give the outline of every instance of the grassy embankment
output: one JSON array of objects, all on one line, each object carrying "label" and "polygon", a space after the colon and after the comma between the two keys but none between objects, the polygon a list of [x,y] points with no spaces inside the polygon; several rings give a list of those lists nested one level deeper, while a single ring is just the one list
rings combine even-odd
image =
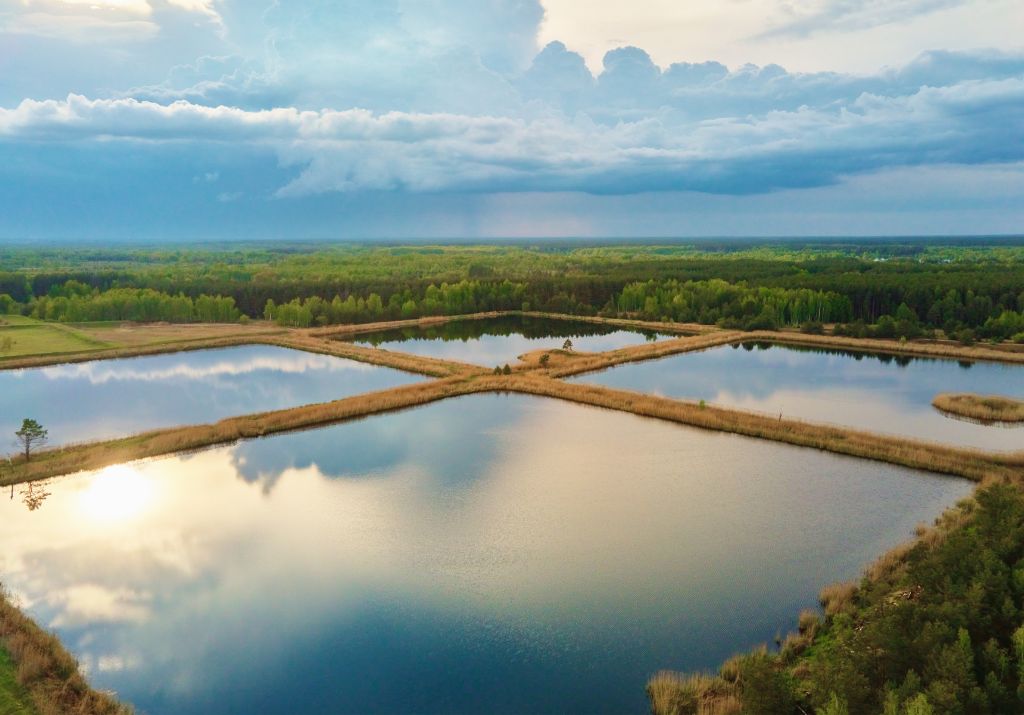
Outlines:
[{"label": "grassy embankment", "polygon": [[301,407],[226,419],[212,424],[155,430],[131,437],[38,452],[28,463],[18,456],[0,479],[0,485],[21,483],[74,472],[95,469],[131,460],[154,457],[368,416],[462,395],[487,392],[513,392],[555,398],[708,429],[764,439],[971,479],[1004,478],[1024,473],[1024,453],[1006,455],[959,448],[890,436],[767,416],[604,387],[553,380],[540,374],[520,373],[495,376],[477,372]]},{"label": "grassy embankment", "polygon": [[998,396],[988,396],[964,393],[943,393],[936,396],[932,402],[933,406],[943,412],[954,416],[986,423],[1009,423],[1024,422],[1024,401]]},{"label": "grassy embankment", "polygon": [[[530,354],[511,376],[493,376],[483,367],[365,347],[323,337],[339,333],[336,329],[320,331],[287,330],[269,334],[248,334],[138,347],[142,350],[188,349],[246,342],[269,344],[334,355],[442,378],[436,382],[397,388],[335,401],[266,413],[230,418],[214,424],[165,429],[124,438],[39,452],[29,463],[17,458],[0,479],[0,484],[19,483],[118,463],[233,442],[240,439],[341,421],[475,392],[512,391],[553,397],[709,429],[728,432],[973,479],[1019,473],[1024,469],[1024,454],[999,455],[794,420],[779,420],[759,414],[595,386],[575,384],[553,379],[633,361],[650,359],[752,339],[793,339],[792,334],[721,331],[651,343],[598,354],[547,351],[552,356],[546,368],[539,368],[539,352]],[[836,339],[797,335],[793,342],[846,347],[852,342],[890,351],[905,351],[919,347],[893,341]],[[940,346],[944,356],[981,359],[976,348],[948,348]],[[400,321],[420,325],[423,321]]]},{"label": "grassy embankment", "polygon": [[92,470],[129,461],[194,450],[277,433],[308,428],[416,406],[453,396],[493,390],[493,385],[468,377],[455,377],[414,384],[323,403],[226,419],[215,423],[155,430],[124,438],[38,451],[27,463],[22,456],[16,456],[0,477],[0,485],[17,484],[82,471]]},{"label": "grassy embankment", "polygon": [[[260,320],[247,324],[144,324],[104,323],[67,325],[41,322],[19,316],[2,316],[6,319],[68,335],[71,341],[60,350],[53,349],[55,342],[44,343],[34,352],[12,352],[10,356],[0,355],[0,369],[18,368],[252,344],[274,344],[305,349],[368,361],[374,360],[361,346],[345,347],[343,338],[352,335],[399,328],[429,327],[455,321],[520,316],[590,322],[662,333],[682,333],[692,340],[708,338],[703,347],[752,341],[759,341],[911,356],[1011,363],[1024,363],[1024,353],[991,348],[925,341],[902,342],[893,340],[864,339],[827,335],[807,335],[792,330],[747,332],[721,329],[710,325],[666,323],[629,319],[514,311],[467,314],[309,329],[283,328]],[[549,376],[558,377],[599,369],[624,362],[650,359],[697,349],[700,343],[677,343],[687,337],[596,354],[571,354],[572,362],[580,369],[551,371],[557,361],[552,360]],[[327,341],[332,339],[342,344],[326,349]],[[588,358],[593,366],[584,368],[582,358]],[[325,341],[323,346],[314,348],[317,339]],[[389,351],[392,356],[404,355],[399,351]],[[386,358],[391,366],[396,358]]]},{"label": "grassy embankment", "polygon": [[798,631],[789,635],[774,653],[764,648],[732,657],[714,674],[657,673],[648,683],[647,691],[654,715],[791,715],[814,713],[825,715],[942,715],[958,713],[996,714],[1024,712],[1024,589],[1021,582],[1024,565],[1024,495],[1019,484],[989,484],[941,516],[933,527],[920,527],[917,540],[890,551],[871,566],[859,582],[829,586],[821,592],[822,614],[810,610],[800,614]]},{"label": "grassy embankment", "polygon": [[1005,454],[953,447],[941,444],[789,419],[781,419],[760,414],[605,387],[547,379],[532,375],[506,377],[501,389],[556,398],[692,426],[810,448],[980,481],[992,478],[1018,478],[1024,474],[1024,452]]},{"label": "grassy embankment", "polygon": [[10,602],[6,595],[0,589],[0,714],[7,715],[127,715],[132,709],[119,703],[114,697],[93,690],[79,671],[77,662],[64,648],[57,637],[44,631]]}]

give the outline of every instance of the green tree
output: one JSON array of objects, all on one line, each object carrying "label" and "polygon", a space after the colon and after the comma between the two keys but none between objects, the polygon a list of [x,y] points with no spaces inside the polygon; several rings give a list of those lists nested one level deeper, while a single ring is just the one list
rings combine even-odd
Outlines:
[{"label": "green tree", "polygon": [[541,367],[547,367],[550,361],[550,354],[545,353],[540,356],[539,363]]},{"label": "green tree", "polygon": [[568,351],[573,351],[573,344],[571,339],[567,338],[563,344],[562,349]]},{"label": "green tree", "polygon": [[934,710],[930,704],[925,694],[921,693],[906,704],[904,711],[905,715],[934,715]]},{"label": "green tree", "polygon": [[48,431],[41,426],[36,420],[27,418],[23,420],[22,427],[15,433],[16,437],[16,443],[22,450],[25,456],[25,460],[29,461],[33,450],[45,444],[48,439]]}]

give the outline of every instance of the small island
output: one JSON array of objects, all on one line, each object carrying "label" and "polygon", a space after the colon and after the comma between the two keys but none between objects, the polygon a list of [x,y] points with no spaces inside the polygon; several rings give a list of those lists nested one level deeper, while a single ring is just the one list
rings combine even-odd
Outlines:
[{"label": "small island", "polygon": [[935,408],[948,415],[978,421],[985,424],[1000,423],[1024,423],[1024,401],[1000,396],[988,396],[965,393],[941,393],[934,398],[932,403]]}]

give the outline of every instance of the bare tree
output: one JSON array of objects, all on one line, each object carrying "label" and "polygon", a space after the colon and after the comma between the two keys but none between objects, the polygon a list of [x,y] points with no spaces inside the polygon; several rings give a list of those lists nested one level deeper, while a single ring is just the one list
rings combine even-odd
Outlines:
[{"label": "bare tree", "polygon": [[27,418],[23,422],[21,429],[15,433],[17,446],[22,450],[25,456],[25,460],[29,461],[33,450],[45,444],[48,440],[48,431],[41,426],[36,420]]}]

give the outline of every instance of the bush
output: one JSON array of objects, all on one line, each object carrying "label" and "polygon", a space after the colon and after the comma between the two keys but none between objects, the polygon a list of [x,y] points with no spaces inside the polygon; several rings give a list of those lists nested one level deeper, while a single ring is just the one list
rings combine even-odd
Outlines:
[{"label": "bush", "polygon": [[965,327],[956,333],[955,337],[962,345],[971,346],[976,343],[976,335],[974,330]]},{"label": "bush", "polygon": [[858,587],[849,583],[823,590],[826,616],[818,621],[812,612],[800,616],[802,648],[785,647],[782,658],[761,650],[729,660],[719,674],[724,683],[738,685],[744,713],[881,713],[885,715],[994,714],[1024,712],[1024,494],[1018,485],[996,484],[978,489],[974,498],[943,517],[935,528],[927,530],[915,544],[882,558],[891,566],[871,569]]}]

